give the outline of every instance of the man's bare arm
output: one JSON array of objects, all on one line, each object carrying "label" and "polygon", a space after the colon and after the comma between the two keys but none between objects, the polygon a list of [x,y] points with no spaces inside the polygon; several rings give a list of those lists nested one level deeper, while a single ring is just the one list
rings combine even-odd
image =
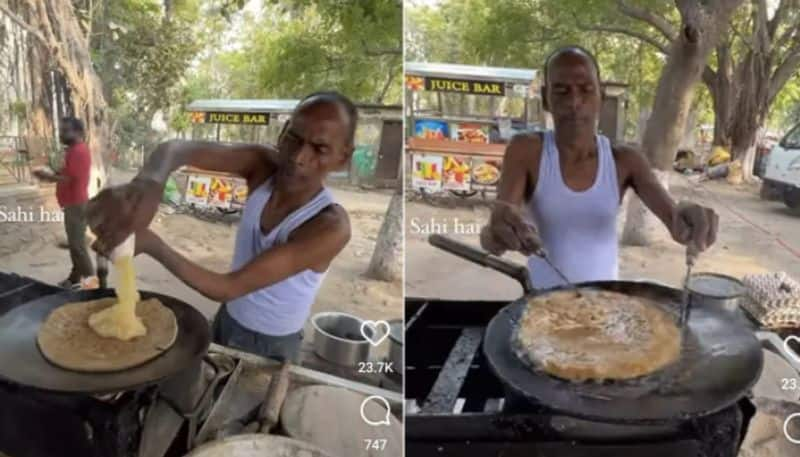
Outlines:
[{"label": "man's bare arm", "polygon": [[535,149],[541,150],[541,138],[537,135],[518,135],[513,137],[506,149],[504,157],[500,181],[498,187],[497,200],[509,203],[513,205],[519,205],[523,203],[527,192],[535,183],[529,183],[529,173]]},{"label": "man's bare arm", "polygon": [[227,301],[279,282],[307,269],[324,269],[346,245],[350,238],[349,218],[341,207],[334,207],[313,219],[294,232],[289,242],[266,251],[236,271],[228,273],[215,273],[187,259],[163,242],[159,240],[147,253],[163,264],[166,268],[182,281],[208,298],[217,301]]},{"label": "man's bare arm", "polygon": [[617,160],[622,160],[627,176],[627,184],[631,186],[639,197],[648,208],[671,230],[673,223],[673,215],[675,211],[676,204],[662,184],[658,180],[647,159],[644,155],[635,149],[628,146],[615,146]]},{"label": "man's bare arm", "polygon": [[703,251],[715,243],[719,218],[712,208],[706,207],[690,202],[684,202],[676,204],[666,190],[657,179],[645,157],[633,148],[617,146],[615,150],[617,159],[622,160],[627,171],[629,182],[645,205],[663,222],[673,239],[679,243],[691,247],[695,250]]},{"label": "man's bare arm", "polygon": [[537,151],[541,151],[541,138],[537,135],[518,135],[513,138],[507,147],[504,157],[497,199],[494,203],[488,225],[483,228],[480,236],[481,246],[494,255],[499,255],[508,250],[519,251],[527,255],[537,252],[541,244],[533,228],[525,222],[521,206],[535,185],[531,177],[531,169],[538,169],[538,155]]},{"label": "man's bare arm", "polygon": [[277,152],[271,147],[255,144],[227,145],[213,142],[172,140],[158,146],[148,159],[136,178],[151,180],[163,185],[171,173],[182,166],[188,165],[207,170],[236,174],[246,179],[249,185],[255,181],[262,181],[273,173],[277,165]]}]

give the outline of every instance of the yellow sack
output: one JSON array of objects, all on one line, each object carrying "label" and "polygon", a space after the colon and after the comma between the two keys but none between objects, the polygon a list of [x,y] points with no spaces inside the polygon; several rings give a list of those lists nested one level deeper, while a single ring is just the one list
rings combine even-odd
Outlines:
[{"label": "yellow sack", "polygon": [[725,148],[721,146],[716,146],[712,148],[711,155],[707,162],[708,166],[715,166],[727,162],[731,160],[731,156],[729,151]]},{"label": "yellow sack", "polygon": [[736,160],[730,164],[727,177],[727,182],[732,185],[739,185],[743,183],[743,168],[742,164],[740,160]]}]

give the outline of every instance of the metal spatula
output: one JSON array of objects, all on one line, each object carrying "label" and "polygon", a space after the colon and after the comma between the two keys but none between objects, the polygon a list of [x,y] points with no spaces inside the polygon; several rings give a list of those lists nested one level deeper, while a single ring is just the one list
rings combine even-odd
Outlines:
[{"label": "metal spatula", "polygon": [[697,258],[699,251],[695,248],[693,243],[690,243],[686,249],[686,272],[683,285],[683,300],[678,324],[681,329],[685,328],[689,318],[690,306],[690,300],[689,283],[691,276],[691,272]]},{"label": "metal spatula", "polygon": [[540,247],[534,254],[540,257],[547,262],[550,267],[555,271],[566,285],[574,291],[575,291],[578,296],[581,296],[581,292],[565,275],[559,268],[554,265],[547,255],[547,253]]}]

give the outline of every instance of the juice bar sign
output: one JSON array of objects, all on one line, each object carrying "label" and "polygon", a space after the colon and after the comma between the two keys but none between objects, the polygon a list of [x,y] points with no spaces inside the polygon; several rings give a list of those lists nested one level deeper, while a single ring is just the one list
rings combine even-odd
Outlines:
[{"label": "juice bar sign", "polygon": [[469,94],[501,96],[505,96],[505,84],[501,82],[491,82],[468,80],[437,78],[430,78],[425,78],[425,89],[430,91],[449,92],[453,92]]},{"label": "juice bar sign", "polygon": [[269,114],[265,113],[236,113],[214,112],[205,112],[203,118],[203,123],[230,124],[263,125],[269,124]]}]

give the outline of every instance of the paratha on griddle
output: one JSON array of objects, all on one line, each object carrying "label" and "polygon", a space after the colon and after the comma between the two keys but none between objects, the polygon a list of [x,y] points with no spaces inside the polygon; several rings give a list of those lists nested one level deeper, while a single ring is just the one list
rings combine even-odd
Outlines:
[{"label": "paratha on griddle", "polygon": [[571,381],[629,379],[650,374],[667,366],[679,357],[682,337],[673,317],[652,300],[610,291],[585,289],[578,296],[574,291],[559,291],[530,299],[511,342],[518,357],[551,375]]},{"label": "paratha on griddle", "polygon": [[86,372],[107,372],[123,370],[140,365],[156,357],[170,348],[175,341],[177,334],[177,323],[174,313],[155,298],[146,299],[137,303],[136,314],[143,321],[147,331],[146,335],[126,341],[99,336],[89,325],[89,316],[117,303],[115,296],[96,300],[65,304],[52,311],[40,328],[37,339],[40,351],[47,360],[60,367],[72,370]]}]

